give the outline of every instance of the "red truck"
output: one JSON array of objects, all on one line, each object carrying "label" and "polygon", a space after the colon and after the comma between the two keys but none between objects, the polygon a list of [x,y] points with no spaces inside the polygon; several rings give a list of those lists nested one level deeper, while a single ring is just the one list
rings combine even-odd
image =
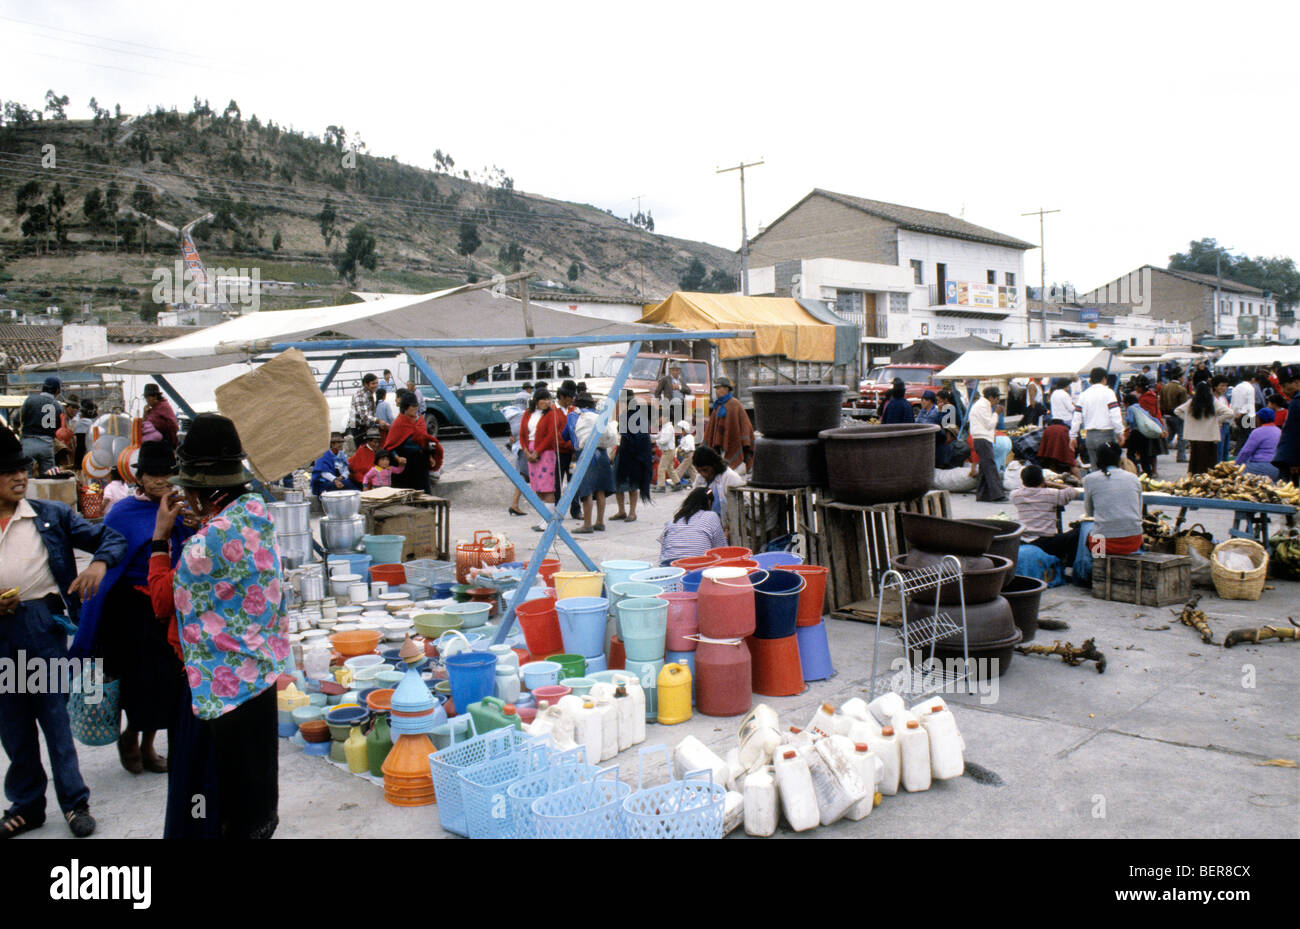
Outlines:
[{"label": "red truck", "polygon": [[914,407],[919,406],[922,394],[927,390],[938,390],[935,374],[945,366],[930,364],[895,364],[872,369],[868,376],[861,383],[858,397],[849,399],[845,404],[852,408],[857,418],[868,418],[878,416],[886,403],[895,379],[900,379],[906,384],[906,397]]}]

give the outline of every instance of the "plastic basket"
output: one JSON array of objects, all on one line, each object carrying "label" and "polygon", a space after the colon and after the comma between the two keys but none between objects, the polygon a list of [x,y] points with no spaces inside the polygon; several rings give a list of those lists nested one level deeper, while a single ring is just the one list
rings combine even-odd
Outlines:
[{"label": "plastic basket", "polygon": [[623,824],[626,838],[651,839],[722,839],[726,788],[713,783],[711,771],[690,771],[680,780],[670,780],[666,784],[645,789],[641,786],[644,773],[644,756],[649,752],[662,751],[667,762],[669,753],[664,745],[644,747],[639,752],[638,789],[622,800]]},{"label": "plastic basket", "polygon": [[519,839],[537,838],[536,827],[532,809],[534,800],[580,783],[589,782],[600,770],[598,766],[585,762],[585,750],[581,745],[574,749],[553,754],[547,767],[522,776],[510,783],[506,789],[507,802],[512,823],[512,837]]},{"label": "plastic basket", "polygon": [[665,592],[681,592],[683,588],[682,580],[686,572],[684,568],[668,566],[652,568],[635,573],[629,580],[636,582],[652,584],[660,587]]},{"label": "plastic basket", "polygon": [[459,776],[461,771],[489,760],[513,754],[523,746],[532,742],[533,738],[512,727],[506,727],[479,735],[431,754],[429,760],[438,802],[440,820],[444,831],[466,836],[468,832]]},{"label": "plastic basket", "polygon": [[453,562],[430,559],[416,559],[404,563],[406,578],[409,583],[430,587],[443,583],[456,583],[456,566]]},{"label": "plastic basket", "polygon": [[617,766],[600,770],[592,779],[545,795],[533,801],[532,809],[537,839],[614,839],[623,837],[622,801],[631,793],[631,787],[617,779]]},{"label": "plastic basket", "polygon": [[513,820],[510,814],[506,793],[508,786],[520,777],[548,768],[553,749],[549,739],[543,738],[536,742],[523,744],[518,751],[491,759],[460,771],[458,777],[468,836],[473,839],[504,839],[513,837]]}]

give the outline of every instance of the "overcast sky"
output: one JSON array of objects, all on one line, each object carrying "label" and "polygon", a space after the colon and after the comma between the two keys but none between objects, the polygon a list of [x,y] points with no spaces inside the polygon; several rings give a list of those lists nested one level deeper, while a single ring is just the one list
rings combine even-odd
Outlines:
[{"label": "overcast sky", "polygon": [[[218,109],[234,97],[244,113],[320,134],[331,122],[359,132],[372,153],[430,168],[435,147],[454,155],[458,169],[500,165],[520,189],[630,213],[639,194],[660,232],[737,248],[740,240],[737,174],[715,175],[717,167],[764,159],[746,175],[750,235],[816,187],[950,213],[1036,243],[1039,221],[1019,215],[1042,206],[1062,210],[1047,219],[1048,280],[1070,280],[1082,292],[1145,263],[1162,265],[1193,238],[1212,236],[1241,253],[1300,256],[1296,167],[1300,138],[1296,111],[1300,58],[1294,52],[1300,6],[1292,2],[888,3],[656,1],[635,6],[609,2],[331,3],[30,2],[0,0],[0,97],[38,104],[49,87],[71,97],[70,116],[85,118],[89,97],[132,113],[157,104],[188,109],[196,93]],[[1037,284],[1039,252],[1026,253],[1026,279]]]}]

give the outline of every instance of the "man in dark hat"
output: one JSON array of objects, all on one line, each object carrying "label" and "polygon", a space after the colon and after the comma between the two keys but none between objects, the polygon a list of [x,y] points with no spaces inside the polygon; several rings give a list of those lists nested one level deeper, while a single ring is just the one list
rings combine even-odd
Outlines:
[{"label": "man in dark hat", "polygon": [[[54,616],[66,613],[74,624],[78,621],[81,596],[94,596],[107,571],[125,556],[126,540],[110,527],[92,525],[65,503],[25,499],[30,461],[14,434],[0,427],[0,658],[23,673],[34,659],[48,667],[46,685],[38,693],[17,685],[0,688],[0,740],[9,759],[4,786],[9,807],[0,821],[0,837],[9,837],[44,824],[47,776],[41,762],[37,725],[44,734],[59,805],[74,835],[84,837],[94,832],[95,822],[89,811],[89,792],[80,773],[67,710],[69,693],[53,669],[67,666],[67,634]],[[78,575],[73,548],[93,554],[91,565]]]},{"label": "man in dark hat", "polygon": [[43,383],[42,390],[34,392],[26,398],[21,409],[22,449],[24,455],[36,462],[38,477],[55,467],[54,446],[55,435],[61,424],[62,409],[57,398],[61,388],[61,381],[56,376],[48,376]]},{"label": "man in dark hat", "polygon": [[[144,440],[166,440],[174,449],[179,443],[179,427],[177,417],[170,403],[165,399],[159,386],[151,382],[145,386],[143,393],[147,411],[143,419],[145,426]],[[149,426],[159,434],[152,437]]]},{"label": "man in dark hat", "polygon": [[668,372],[658,380],[654,394],[659,401],[667,401],[668,410],[662,411],[661,415],[668,417],[673,421],[681,419],[684,414],[686,399],[692,392],[690,386],[682,375],[682,368],[680,362],[674,361],[669,364]]},{"label": "man in dark hat", "polygon": [[753,428],[747,413],[733,393],[734,386],[728,377],[717,377],[714,382],[715,397],[704,430],[701,444],[720,449],[725,463],[739,474],[744,475],[752,462],[754,439]]},{"label": "man in dark hat", "polygon": [[367,472],[374,466],[375,455],[381,446],[382,435],[378,425],[372,425],[365,433],[363,442],[348,460],[348,465],[352,480],[356,486],[360,487]]},{"label": "man in dark hat", "polygon": [[360,489],[360,485],[353,482],[349,477],[349,461],[343,456],[344,436],[339,432],[331,432],[330,448],[318,458],[313,466],[311,482],[311,492],[317,496],[328,490]]}]

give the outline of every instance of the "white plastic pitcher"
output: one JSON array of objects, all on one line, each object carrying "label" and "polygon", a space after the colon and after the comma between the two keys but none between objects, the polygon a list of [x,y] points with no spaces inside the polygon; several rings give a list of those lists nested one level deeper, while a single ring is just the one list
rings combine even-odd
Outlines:
[{"label": "white plastic pitcher", "polygon": [[904,789],[910,792],[926,791],[932,784],[929,736],[916,720],[910,720],[898,734],[898,739],[901,757],[901,782]]},{"label": "white plastic pitcher", "polygon": [[901,755],[897,735],[891,727],[885,726],[874,742],[867,742],[882,764],[880,781],[878,789],[884,796],[892,796],[898,793],[901,776]]},{"label": "white plastic pitcher", "polygon": [[789,747],[780,752],[774,760],[773,768],[782,810],[793,831],[800,832],[817,827],[820,823],[820,816],[811,773],[807,762],[795,748]]},{"label": "white plastic pitcher", "polygon": [[935,707],[932,712],[923,717],[921,721],[929,736],[931,772],[933,780],[946,780],[961,776],[964,771],[964,762],[961,743],[954,716],[949,710]]},{"label": "white plastic pitcher", "polygon": [[778,825],[779,803],[776,780],[771,766],[765,766],[745,776],[743,783],[744,817],[744,827],[747,835],[768,837],[774,834]]}]

